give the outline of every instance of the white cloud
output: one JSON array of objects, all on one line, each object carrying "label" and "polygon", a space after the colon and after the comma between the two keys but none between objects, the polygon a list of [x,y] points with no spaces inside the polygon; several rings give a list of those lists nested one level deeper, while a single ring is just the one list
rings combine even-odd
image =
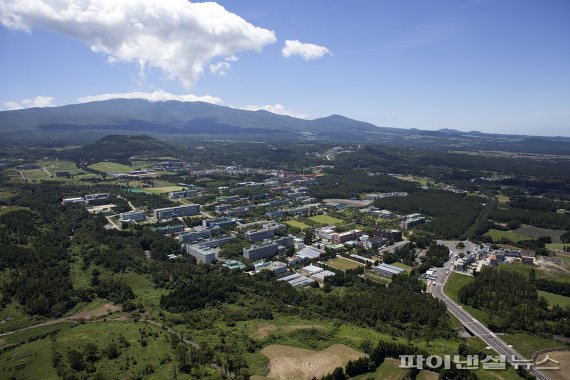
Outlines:
[{"label": "white cloud", "polygon": [[230,68],[230,64],[225,61],[222,61],[209,65],[210,72],[221,76],[225,75]]},{"label": "white cloud", "polygon": [[281,104],[277,104],[273,105],[247,105],[239,108],[246,110],[253,111],[264,110],[273,113],[281,115],[291,116],[292,117],[305,119],[308,115],[295,113],[294,111],[287,109]]},{"label": "white cloud", "polygon": [[20,102],[16,101],[9,101],[4,104],[7,110],[16,110],[26,108],[39,107],[41,108],[46,107],[50,107],[54,106],[54,98],[47,96],[38,96],[31,99],[24,99]]},{"label": "white cloud", "polygon": [[276,42],[275,32],[251,24],[215,2],[193,3],[186,0],[149,0],[127,1],[105,0],[2,0],[0,4],[0,23],[10,29],[29,32],[34,28],[45,28],[83,41],[95,52],[106,55],[108,61],[135,62],[141,67],[160,68],[169,78],[178,80],[187,88],[197,81],[204,71],[204,67],[217,57],[234,57],[235,53],[248,50],[259,51],[266,45]]},{"label": "white cloud", "polygon": [[297,40],[286,40],[284,46],[282,50],[282,55],[287,58],[297,55],[302,57],[305,60],[313,60],[321,58],[325,55],[331,53],[326,47],[313,44],[306,43],[302,43]]},{"label": "white cloud", "polygon": [[219,104],[223,101],[217,97],[208,95],[202,96],[198,96],[191,94],[178,95],[166,92],[162,90],[159,90],[151,93],[147,92],[112,93],[82,97],[77,100],[81,103],[96,101],[101,101],[113,99],[145,99],[152,102],[173,100],[185,102],[193,102],[198,101],[216,104]]}]

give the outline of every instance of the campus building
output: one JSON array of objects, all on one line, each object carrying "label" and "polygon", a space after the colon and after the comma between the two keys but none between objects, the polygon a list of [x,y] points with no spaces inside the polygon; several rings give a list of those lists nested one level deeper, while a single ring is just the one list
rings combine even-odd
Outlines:
[{"label": "campus building", "polygon": [[170,191],[168,195],[169,199],[181,199],[186,198],[193,197],[197,196],[198,192],[197,190],[191,189],[186,189],[188,190],[184,190],[171,192]]},{"label": "campus building", "polygon": [[217,260],[217,255],[218,251],[216,249],[198,244],[194,245],[188,244],[183,244],[183,250],[188,254],[196,259],[200,263],[204,263],[208,264],[212,263],[216,258]]},{"label": "campus building", "polygon": [[132,211],[128,212],[120,213],[120,221],[123,222],[133,221],[137,222],[144,221],[146,220],[146,216],[144,211]]},{"label": "campus building", "polygon": [[156,209],[153,211],[155,217],[159,219],[169,219],[177,217],[182,217],[196,215],[200,214],[200,205],[196,204],[192,204],[188,205],[184,205],[164,208]]},{"label": "campus building", "polygon": [[177,224],[175,225],[171,225],[151,228],[153,231],[158,232],[164,234],[175,234],[180,233],[184,231],[185,227],[183,224]]}]

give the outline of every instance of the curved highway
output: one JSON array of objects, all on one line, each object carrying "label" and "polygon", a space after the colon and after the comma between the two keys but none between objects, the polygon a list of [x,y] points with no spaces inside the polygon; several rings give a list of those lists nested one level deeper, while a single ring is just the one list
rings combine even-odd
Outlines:
[{"label": "curved highway", "polygon": [[[449,260],[443,268],[438,268],[432,286],[432,295],[445,303],[450,313],[454,315],[466,328],[483,341],[500,355],[504,355],[509,363],[513,364],[513,357],[518,361],[527,360],[512,347],[508,345],[494,333],[467,312],[444,293],[443,288],[449,277],[452,260]],[[544,373],[531,367],[528,371],[539,380],[551,380]]]}]

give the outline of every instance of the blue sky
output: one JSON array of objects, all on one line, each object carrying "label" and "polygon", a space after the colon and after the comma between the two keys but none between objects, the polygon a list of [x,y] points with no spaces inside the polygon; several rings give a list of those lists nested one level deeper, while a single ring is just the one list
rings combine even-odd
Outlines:
[{"label": "blue sky", "polygon": [[[479,0],[356,1],[351,3],[335,1],[259,0],[217,2],[224,8],[207,4],[192,8],[183,0],[156,1],[142,0],[138,7],[124,5],[116,14],[117,1],[86,0],[97,12],[76,12],[73,2],[45,0],[18,0],[0,10],[0,109],[34,106],[61,105],[123,94],[154,93],[155,99],[186,95],[185,100],[201,99],[229,106],[251,109],[261,108],[309,118],[320,117],[335,113],[389,127],[431,129],[448,128],[503,133],[570,136],[570,1]],[[27,4],[51,6],[56,12],[47,12]],[[287,55],[283,51],[287,40],[293,41]]]}]

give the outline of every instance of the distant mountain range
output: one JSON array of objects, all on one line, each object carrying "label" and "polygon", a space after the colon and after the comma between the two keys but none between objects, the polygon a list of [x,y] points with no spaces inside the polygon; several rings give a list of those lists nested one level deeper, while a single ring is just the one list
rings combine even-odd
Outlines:
[{"label": "distant mountain range", "polygon": [[115,99],[111,100],[45,108],[35,108],[0,112],[0,131],[7,142],[22,143],[29,141],[58,142],[80,142],[91,141],[110,134],[131,134],[140,133],[168,138],[182,139],[197,136],[225,136],[264,139],[283,139],[297,141],[318,140],[372,143],[416,147],[438,147],[460,149],[508,150],[512,151],[570,153],[570,138],[560,137],[536,137],[464,132],[451,129],[442,129],[438,131],[429,131],[383,127],[337,115],[311,120],[300,119],[263,111],[250,111],[200,102],[183,102],[175,101],[155,102],[139,99]]}]

